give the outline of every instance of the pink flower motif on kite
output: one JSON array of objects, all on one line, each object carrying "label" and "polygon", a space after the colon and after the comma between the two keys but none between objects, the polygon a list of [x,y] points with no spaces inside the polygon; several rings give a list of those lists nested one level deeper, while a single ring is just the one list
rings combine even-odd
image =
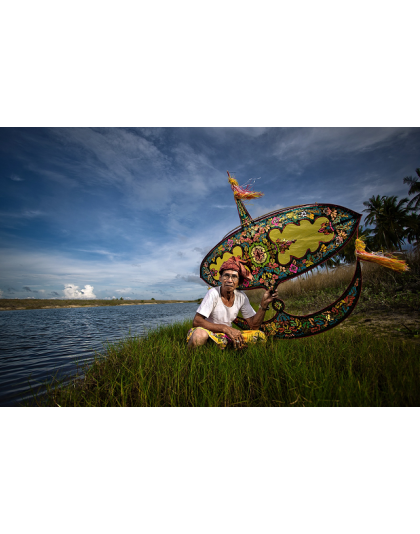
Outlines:
[{"label": "pink flower motif on kite", "polygon": [[332,226],[330,221],[327,221],[322,223],[320,228],[318,231],[318,233],[322,233],[326,235],[328,235],[334,232],[334,228]]},{"label": "pink flower motif on kite", "polygon": [[286,250],[289,250],[290,246],[297,241],[295,240],[277,239],[276,241],[279,248],[281,254],[284,254]]}]

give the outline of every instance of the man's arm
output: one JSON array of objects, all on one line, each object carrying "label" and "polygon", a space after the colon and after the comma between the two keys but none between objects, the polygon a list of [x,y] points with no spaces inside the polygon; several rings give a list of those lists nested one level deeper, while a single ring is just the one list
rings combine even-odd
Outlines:
[{"label": "man's arm", "polygon": [[258,330],[264,320],[264,317],[269,305],[277,296],[277,292],[270,293],[268,289],[264,294],[261,301],[259,309],[255,315],[249,318],[245,319],[248,325],[251,330]]}]

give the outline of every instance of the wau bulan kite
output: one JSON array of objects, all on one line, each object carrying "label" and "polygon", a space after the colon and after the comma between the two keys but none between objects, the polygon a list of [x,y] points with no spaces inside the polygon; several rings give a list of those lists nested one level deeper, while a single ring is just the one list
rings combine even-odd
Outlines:
[{"label": "wau bulan kite", "polygon": [[[244,201],[260,197],[264,194],[252,191],[249,186],[240,186],[228,171],[228,177],[234,196],[240,219],[240,226],[229,233],[204,257],[200,267],[200,277],[210,286],[219,286],[219,268],[229,257],[234,256],[245,262],[253,278],[245,281],[237,288],[244,291],[259,288],[274,290],[282,283],[305,273],[322,264],[347,245],[357,231],[361,215],[347,208],[332,204],[316,203],[287,207],[252,219],[245,206]],[[360,260],[375,262],[399,271],[408,269],[405,263],[391,257],[366,252],[362,240],[356,239],[356,267],[354,275],[348,287],[338,299],[323,309],[311,314],[302,316],[292,315],[286,312],[284,302],[278,298],[271,303],[276,313],[272,318],[262,323],[260,329],[268,336],[279,338],[301,338],[324,332],[336,326],[349,316],[355,308],[361,293],[362,285],[362,276]],[[249,328],[245,320],[239,317],[233,322],[244,331]]]}]

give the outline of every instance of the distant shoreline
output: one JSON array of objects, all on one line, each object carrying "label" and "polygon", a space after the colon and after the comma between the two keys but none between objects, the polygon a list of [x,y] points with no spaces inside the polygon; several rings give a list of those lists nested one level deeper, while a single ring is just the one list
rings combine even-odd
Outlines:
[{"label": "distant shoreline", "polygon": [[86,307],[124,306],[181,303],[198,303],[197,300],[190,301],[184,300],[134,300],[126,301],[114,299],[112,300],[88,299],[84,300],[64,299],[57,300],[49,299],[0,299],[0,311],[20,310],[43,309],[73,308]]}]

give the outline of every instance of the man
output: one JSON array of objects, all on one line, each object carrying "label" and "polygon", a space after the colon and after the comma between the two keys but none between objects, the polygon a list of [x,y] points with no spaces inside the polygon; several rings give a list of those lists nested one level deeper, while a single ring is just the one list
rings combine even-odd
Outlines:
[{"label": "man", "polygon": [[[233,256],[223,263],[220,269],[221,286],[209,290],[199,307],[193,321],[193,327],[189,332],[187,338],[189,348],[194,348],[205,344],[210,338],[223,348],[231,343],[236,348],[241,348],[252,339],[259,338],[265,341],[265,334],[258,330],[262,323],[269,305],[277,296],[276,292],[265,291],[258,312],[254,311],[245,293],[236,289],[246,279],[251,280],[252,276],[244,267],[245,262],[239,258]],[[247,331],[242,332],[232,327],[232,321],[238,316],[239,310],[253,332]]]}]

